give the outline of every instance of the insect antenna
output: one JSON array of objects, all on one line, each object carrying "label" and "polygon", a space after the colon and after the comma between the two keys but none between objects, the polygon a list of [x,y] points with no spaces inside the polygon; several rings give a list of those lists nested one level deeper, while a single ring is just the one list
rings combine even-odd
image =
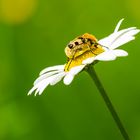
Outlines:
[{"label": "insect antenna", "polygon": [[109,50],[109,47],[99,44],[101,46]]}]

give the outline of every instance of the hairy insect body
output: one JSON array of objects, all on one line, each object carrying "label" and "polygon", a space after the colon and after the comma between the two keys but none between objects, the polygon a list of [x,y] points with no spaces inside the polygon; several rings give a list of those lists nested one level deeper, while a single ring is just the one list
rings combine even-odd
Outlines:
[{"label": "hairy insect body", "polygon": [[97,40],[93,35],[86,33],[83,35],[78,37],[73,40],[66,46],[65,51],[67,58],[68,56],[68,61],[65,67],[65,71],[69,71],[72,67],[77,66],[82,64],[82,61],[88,58],[93,57],[103,52],[104,50],[102,46],[98,44]]}]

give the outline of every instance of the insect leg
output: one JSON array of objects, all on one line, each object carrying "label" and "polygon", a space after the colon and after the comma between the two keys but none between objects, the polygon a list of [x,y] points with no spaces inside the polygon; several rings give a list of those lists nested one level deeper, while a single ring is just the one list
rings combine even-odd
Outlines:
[{"label": "insect leg", "polygon": [[70,60],[68,57],[68,64],[67,62],[68,65],[66,70],[68,71],[71,64],[75,57],[75,55],[77,51],[76,50],[72,58]]},{"label": "insect leg", "polygon": [[92,51],[92,49],[89,45],[88,47],[91,52],[95,55],[98,55],[94,52],[92,52],[98,48],[97,45],[93,47],[95,47]]},{"label": "insect leg", "polygon": [[100,43],[99,45],[109,50],[109,47],[101,45]]}]

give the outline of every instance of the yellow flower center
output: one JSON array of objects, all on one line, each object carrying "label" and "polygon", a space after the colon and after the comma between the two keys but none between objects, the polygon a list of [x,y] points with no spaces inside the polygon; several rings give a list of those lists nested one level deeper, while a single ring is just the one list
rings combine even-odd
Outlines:
[{"label": "yellow flower center", "polygon": [[89,58],[94,57],[97,55],[98,55],[103,52],[104,52],[104,50],[102,46],[98,45],[97,45],[96,49],[91,50],[93,49],[90,50],[85,52],[79,56],[75,58],[70,58],[67,63],[65,67],[65,71],[67,72],[72,68],[76,66],[78,66],[82,64],[83,60],[85,60]]}]

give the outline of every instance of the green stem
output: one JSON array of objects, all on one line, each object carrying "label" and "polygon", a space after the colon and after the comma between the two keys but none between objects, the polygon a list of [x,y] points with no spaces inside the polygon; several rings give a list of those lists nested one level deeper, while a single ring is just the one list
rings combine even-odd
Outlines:
[{"label": "green stem", "polygon": [[93,67],[91,66],[90,65],[87,69],[88,74],[89,74],[97,87],[100,92],[101,95],[104,100],[106,105],[110,112],[113,118],[121,133],[124,139],[125,140],[130,140],[130,139],[120,119],[117,113],[114,108],[112,103],[111,102],[111,101],[108,96],[104,88],[97,75]]}]

